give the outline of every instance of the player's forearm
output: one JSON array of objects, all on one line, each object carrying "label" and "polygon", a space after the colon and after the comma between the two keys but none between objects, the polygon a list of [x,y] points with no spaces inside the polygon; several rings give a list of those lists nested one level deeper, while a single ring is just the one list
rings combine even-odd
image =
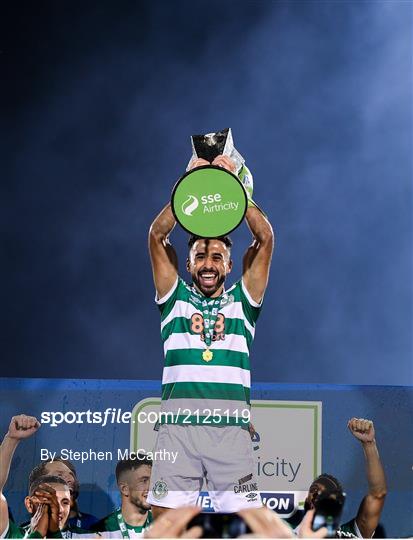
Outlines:
[{"label": "player's forearm", "polygon": [[18,445],[19,441],[10,437],[6,434],[0,446],[0,492],[2,492],[8,478],[11,464],[14,453]]},{"label": "player's forearm", "polygon": [[373,441],[371,442],[367,442],[362,444],[366,462],[366,472],[369,489],[369,494],[375,497],[380,498],[384,498],[387,492],[387,488],[384,470],[382,465],[376,443],[377,442]]},{"label": "player's forearm", "polygon": [[254,238],[261,246],[266,245],[272,249],[274,244],[274,235],[272,227],[270,223],[260,210],[255,207],[248,207],[246,215],[246,220],[249,227]]},{"label": "player's forearm", "polygon": [[169,202],[159,214],[155,219],[152,224],[149,232],[150,238],[160,241],[166,240],[173,229],[176,223],[176,221],[171,208],[171,204]]}]

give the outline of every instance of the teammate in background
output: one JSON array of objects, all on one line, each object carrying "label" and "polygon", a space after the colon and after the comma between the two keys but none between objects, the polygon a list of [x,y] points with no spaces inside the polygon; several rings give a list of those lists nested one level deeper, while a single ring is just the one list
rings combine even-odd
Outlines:
[{"label": "teammate in background", "polygon": [[[385,476],[376,443],[373,422],[365,419],[351,418],[348,423],[348,428],[354,437],[360,441],[365,455],[366,473],[368,484],[368,493],[363,499],[358,510],[357,516],[348,522],[340,526],[337,532],[337,537],[371,538],[377,528],[385,500],[387,489]],[[316,508],[317,499],[323,492],[335,490],[342,491],[342,487],[336,478],[330,475],[322,474],[311,484],[305,503],[305,510]]]},{"label": "teammate in background", "polygon": [[7,502],[3,490],[9,475],[10,467],[15,450],[21,441],[33,435],[38,429],[40,425],[36,418],[24,415],[12,417],[8,431],[0,446],[0,538],[21,538],[25,537],[32,538],[62,538],[61,530],[64,526],[70,511],[70,489],[64,480],[56,476],[46,476],[38,479],[29,485],[29,494],[25,499],[25,505],[32,518],[27,530],[16,525],[9,517]]},{"label": "teammate in background", "polygon": [[96,517],[90,514],[80,511],[77,501],[79,496],[80,486],[75,467],[69,460],[65,460],[59,457],[55,457],[52,461],[43,461],[32,470],[29,477],[29,484],[37,478],[47,475],[57,476],[63,478],[69,486],[71,494],[71,507],[67,527],[74,529],[78,529],[89,530],[98,520]]},{"label": "teammate in background", "polygon": [[145,530],[148,529],[152,521],[152,514],[147,499],[152,465],[152,461],[147,457],[138,454],[139,459],[127,459],[119,461],[116,467],[116,478],[121,497],[121,506],[116,510],[93,526],[93,530],[101,533],[104,538],[136,538],[143,537]]},{"label": "teammate in background", "polygon": [[[177,461],[173,464],[166,461],[154,463],[148,500],[151,504],[155,517],[166,509],[195,504],[205,477],[215,510],[222,512],[229,512],[262,506],[255,478],[251,442],[248,430],[250,403],[250,381],[249,352],[268,279],[274,241],[272,226],[250,200],[245,218],[254,238],[244,256],[242,278],[225,292],[224,283],[232,268],[230,250],[232,244],[228,237],[210,239],[191,237],[186,268],[192,279],[192,286],[179,279],[177,256],[168,239],[176,222],[169,203],[152,223],[149,234],[149,248],[156,291],[156,301],[161,312],[161,330],[165,356],[165,367],[163,373],[161,411],[169,414],[168,419],[160,426],[156,448],[178,451]],[[228,156],[220,155],[211,163],[235,173],[236,165]],[[192,161],[190,168],[211,164],[206,160],[197,158]],[[248,177],[242,180],[249,199],[252,195],[252,180],[248,186]]]}]

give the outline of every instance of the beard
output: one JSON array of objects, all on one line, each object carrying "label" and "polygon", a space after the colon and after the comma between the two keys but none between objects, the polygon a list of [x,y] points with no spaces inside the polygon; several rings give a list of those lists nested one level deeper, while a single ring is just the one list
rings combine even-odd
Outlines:
[{"label": "beard", "polygon": [[146,513],[151,507],[151,505],[147,502],[146,497],[140,496],[134,496],[136,497],[131,497],[131,501],[142,514]]},{"label": "beard", "polygon": [[219,276],[215,284],[210,287],[206,287],[202,285],[198,277],[198,275],[192,275],[193,283],[195,284],[199,291],[201,291],[204,296],[208,297],[212,296],[215,292],[219,290],[224,283],[225,281],[226,276],[225,275]]}]

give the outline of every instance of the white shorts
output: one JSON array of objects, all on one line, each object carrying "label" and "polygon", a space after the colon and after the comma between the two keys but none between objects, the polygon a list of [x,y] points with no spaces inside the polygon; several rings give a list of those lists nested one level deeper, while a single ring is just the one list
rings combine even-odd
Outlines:
[{"label": "white shorts", "polygon": [[250,433],[237,426],[218,427],[195,425],[162,425],[159,430],[155,451],[161,456],[169,456],[169,459],[154,459],[151,476],[150,489],[147,500],[150,504],[170,508],[176,508],[185,505],[195,505],[205,479],[207,489],[216,512],[234,512],[247,508],[255,508],[263,506],[261,500],[254,471],[254,463]]}]

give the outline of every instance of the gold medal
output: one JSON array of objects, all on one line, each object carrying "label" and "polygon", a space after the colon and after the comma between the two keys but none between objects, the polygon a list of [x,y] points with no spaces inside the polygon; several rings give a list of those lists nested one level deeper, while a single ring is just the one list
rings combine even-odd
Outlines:
[{"label": "gold medal", "polygon": [[211,361],[213,357],[213,352],[209,349],[207,347],[207,349],[203,351],[202,356],[203,360],[207,362]]}]

